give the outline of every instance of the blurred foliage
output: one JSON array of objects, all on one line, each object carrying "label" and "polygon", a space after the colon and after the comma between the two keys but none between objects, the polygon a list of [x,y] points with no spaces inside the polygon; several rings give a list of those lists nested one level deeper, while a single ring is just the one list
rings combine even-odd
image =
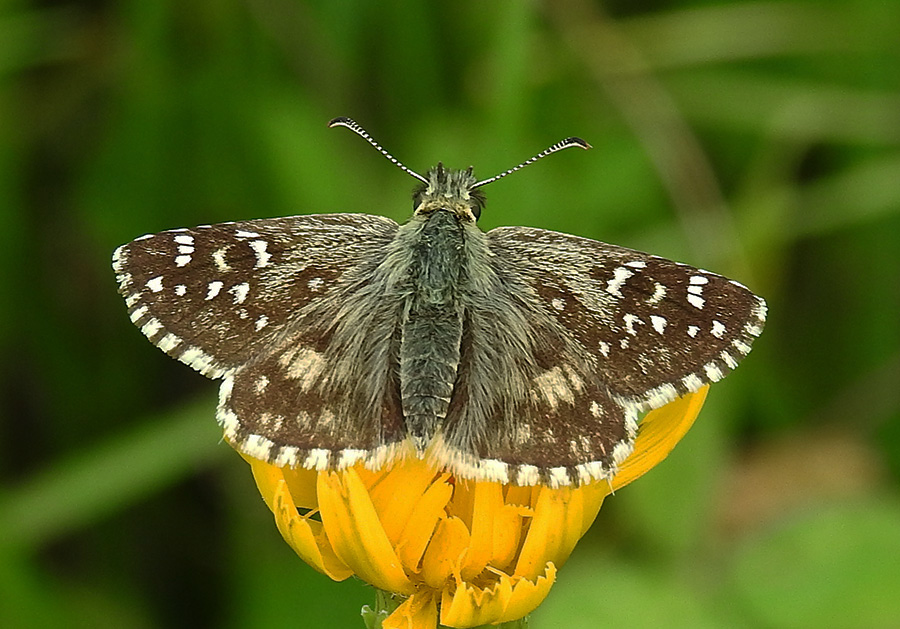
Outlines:
[{"label": "blurred foliage", "polygon": [[360,627],[359,610],[374,594],[359,582],[332,583],[295,558],[280,538],[243,462],[220,442],[214,415],[216,386],[152,348],[129,323],[108,263],[114,247],[143,233],[194,224],[300,213],[358,211],[405,219],[413,182],[349,132],[325,128],[331,116],[351,115],[412,169],[423,171],[439,160],[489,177],[567,135],[580,135],[596,146],[592,152],[567,151],[491,186],[482,225],[527,224],[603,239],[722,271],[751,286],[770,302],[770,326],[737,373],[715,388],[697,426],[664,465],[608,502],[533,622],[534,627],[886,627],[900,623],[900,182],[900,4],[879,0],[732,2],[657,0],[426,3],[263,0],[9,2],[0,9],[0,343],[3,352],[0,442],[0,627]]}]

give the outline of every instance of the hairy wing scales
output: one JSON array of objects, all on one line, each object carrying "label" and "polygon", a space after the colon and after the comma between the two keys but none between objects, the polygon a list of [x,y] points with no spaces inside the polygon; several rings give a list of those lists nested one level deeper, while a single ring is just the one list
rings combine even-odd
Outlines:
[{"label": "hairy wing scales", "polygon": [[342,275],[391,239],[398,225],[383,217],[349,214],[301,216],[247,221],[168,231],[139,238],[115,250],[113,265],[119,280],[119,291],[126,300],[132,320],[152,342],[171,355],[215,379],[249,360],[274,341],[301,309],[327,296],[340,282]]},{"label": "hairy wing scales", "polygon": [[[214,225],[147,235],[119,248],[114,255],[114,267],[133,322],[161,349],[210,377],[223,377],[217,416],[228,441],[245,454],[280,464],[319,468],[351,465],[361,459],[373,462],[390,456],[403,438],[402,417],[390,377],[387,351],[375,352],[376,342],[353,345],[360,336],[352,321],[378,334],[374,316],[385,315],[372,274],[396,233],[397,224],[386,218],[354,214],[285,217]],[[352,384],[376,381],[384,378],[378,393]],[[359,378],[361,370],[373,371],[371,378]],[[359,410],[375,409],[369,416]]]},{"label": "hairy wing scales", "polygon": [[640,252],[566,234],[525,227],[507,227],[493,230],[487,234],[493,251],[514,268],[540,298],[547,313],[557,319],[587,355],[601,381],[615,399],[642,409],[656,408],[689,391],[694,391],[730,372],[749,351],[755,337],[761,333],[766,313],[765,302],[740,284],[713,273]]},{"label": "hairy wing scales", "polygon": [[[525,484],[570,485],[611,477],[633,447],[639,411],[660,406],[721,377],[736,366],[761,331],[765,316],[765,303],[741,285],[711,273],[621,247],[539,229],[512,227],[495,229],[487,234],[492,272],[497,281],[492,288],[491,307],[471,318],[463,342],[463,366],[435,459],[465,476]],[[514,392],[498,401],[479,389],[479,378],[493,379],[497,386]],[[471,417],[472,406],[486,408],[482,418]],[[495,358],[485,362],[488,341]],[[478,362],[493,364],[493,371]],[[464,408],[471,416],[461,419]]]}]

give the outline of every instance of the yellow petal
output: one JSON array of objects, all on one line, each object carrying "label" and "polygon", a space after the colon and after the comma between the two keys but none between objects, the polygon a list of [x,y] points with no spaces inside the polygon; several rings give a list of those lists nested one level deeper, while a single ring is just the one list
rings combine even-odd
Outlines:
[{"label": "yellow petal", "polygon": [[620,465],[611,485],[613,491],[623,487],[641,476],[663,460],[671,451],[693,424],[705,400],[709,387],[707,386],[694,393],[690,393],[648,413],[641,422],[634,449],[631,455]]},{"label": "yellow petal", "polygon": [[447,515],[457,517],[471,530],[475,498],[475,488],[477,481],[455,478],[453,497],[447,508]]},{"label": "yellow petal", "polygon": [[501,484],[493,482],[475,482],[474,487],[474,500],[472,504],[473,511],[469,528],[471,532],[471,540],[461,570],[462,579],[468,580],[481,573],[493,557],[495,518],[504,505]]},{"label": "yellow petal", "polygon": [[581,494],[583,502],[582,511],[582,520],[581,531],[579,538],[585,534],[596,518],[605,498],[609,493],[609,483],[605,480],[582,486],[578,490]]},{"label": "yellow petal", "polygon": [[502,615],[494,623],[507,622],[519,619],[530,613],[540,605],[546,597],[555,581],[556,567],[552,562],[548,562],[542,575],[534,582],[524,579],[518,579],[514,586],[507,606]]},{"label": "yellow petal", "polygon": [[486,589],[475,587],[463,582],[459,582],[452,596],[446,588],[442,594],[441,613],[441,624],[448,627],[461,628],[475,627],[486,624],[493,624],[502,616],[508,605],[512,595],[513,580],[507,575],[503,575],[498,582]]},{"label": "yellow petal", "polygon": [[560,565],[566,560],[577,542],[581,537],[584,519],[581,489],[564,487],[558,489],[542,488],[535,509],[534,514],[515,568],[515,574],[534,581],[542,572],[548,561],[552,561]]},{"label": "yellow petal", "polygon": [[470,537],[469,532],[462,520],[456,517],[443,518],[438,524],[422,559],[421,577],[429,587],[436,589],[442,589],[451,575],[458,575],[463,557],[470,543]]},{"label": "yellow petal", "polygon": [[430,591],[415,594],[410,597],[392,612],[381,624],[382,629],[435,629],[438,617],[436,602]]},{"label": "yellow petal", "polygon": [[556,570],[552,563],[548,563],[538,578],[533,582],[523,578],[501,575],[499,582],[489,588],[483,589],[460,583],[452,594],[447,589],[442,593],[441,614],[441,623],[447,627],[464,628],[473,627],[485,624],[494,624],[515,620],[523,617],[535,609],[546,597],[555,579]]},{"label": "yellow petal", "polygon": [[[396,545],[419,500],[433,482],[437,475],[436,470],[418,459],[410,458],[395,466],[386,474],[380,477],[376,483],[369,487],[369,495],[380,521],[392,544]],[[444,474],[441,481],[449,476]]]},{"label": "yellow petal", "polygon": [[533,507],[540,492],[535,492],[535,486],[523,486],[509,485],[505,487],[505,502],[508,504],[514,504],[529,507]]},{"label": "yellow petal", "polygon": [[291,495],[285,482],[280,480],[272,493],[272,510],[275,516],[276,524],[281,535],[298,556],[315,569],[337,581],[346,579],[354,573],[335,554],[322,529],[322,524],[299,516]]},{"label": "yellow petal", "polygon": [[298,507],[309,509],[318,509],[317,490],[317,481],[318,471],[314,469],[297,468],[293,469],[288,468],[283,470],[284,479],[287,483],[293,499],[295,503]]},{"label": "yellow petal", "polygon": [[413,594],[414,588],[404,572],[400,562],[379,520],[365,487],[354,470],[350,468],[341,472],[321,472],[318,477],[318,494],[319,506],[325,531],[337,556],[363,580],[385,591],[408,594]]},{"label": "yellow petal", "polygon": [[511,569],[520,546],[525,521],[531,522],[534,513],[531,508],[513,504],[507,504],[500,509],[495,518],[490,565],[501,570]]},{"label": "yellow petal", "polygon": [[565,503],[565,508],[561,526],[557,533],[559,540],[555,553],[546,555],[546,561],[553,562],[555,566],[562,566],[569,557],[583,534],[583,525],[586,517],[584,513],[586,492],[584,487],[571,489]]},{"label": "yellow petal", "polygon": [[282,469],[267,463],[240,453],[242,457],[251,467],[252,474],[262,497],[269,508],[273,510],[273,502],[275,489],[279,482],[284,482],[284,477]]},{"label": "yellow petal", "polygon": [[439,521],[445,516],[445,510],[453,495],[453,487],[443,479],[432,484],[415,504],[414,509],[415,517],[409,518],[396,545],[396,551],[403,565],[408,573],[418,572],[420,561]]}]

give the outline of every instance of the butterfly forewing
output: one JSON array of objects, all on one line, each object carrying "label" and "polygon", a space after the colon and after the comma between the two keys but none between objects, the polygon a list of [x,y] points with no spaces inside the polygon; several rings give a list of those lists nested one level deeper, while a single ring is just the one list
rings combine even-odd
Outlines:
[{"label": "butterfly forewing", "polygon": [[494,229],[487,234],[493,253],[527,284],[532,293],[589,358],[594,374],[619,403],[641,409],[657,408],[683,394],[725,377],[750,350],[753,340],[761,333],[766,313],[765,302],[738,283],[710,272],[633,250],[570,235],[533,228],[509,227]]},{"label": "butterfly forewing", "polygon": [[167,231],[138,238],[116,250],[113,265],[132,320],[155,345],[209,377],[218,378],[262,354],[264,348],[276,342],[292,322],[303,315],[303,309],[326,296],[338,286],[345,272],[356,267],[361,260],[393,237],[398,224],[383,217],[354,214],[330,214],[254,220]]}]

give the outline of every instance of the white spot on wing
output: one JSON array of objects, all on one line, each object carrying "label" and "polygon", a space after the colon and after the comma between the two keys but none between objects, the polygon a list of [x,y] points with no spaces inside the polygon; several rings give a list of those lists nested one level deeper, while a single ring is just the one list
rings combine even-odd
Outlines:
[{"label": "white spot on wing", "polygon": [[[217,411],[217,419],[223,429],[223,436],[228,441],[233,441],[237,433],[240,423],[235,413],[220,404],[220,405]],[[223,381],[223,387],[226,385]]]},{"label": "white spot on wing", "polygon": [[340,469],[344,469],[352,466],[364,459],[367,455],[367,451],[360,449],[345,449],[340,451],[338,458],[337,467]]},{"label": "white spot on wing", "polygon": [[628,279],[634,275],[634,272],[623,266],[615,268],[613,278],[608,281],[605,289],[608,293],[618,297],[622,297],[621,288]]},{"label": "white spot on wing", "polygon": [[704,366],[704,371],[711,382],[716,382],[722,379],[724,375],[719,367],[713,363],[709,363]]},{"label": "white spot on wing", "polygon": [[565,300],[558,298],[554,298],[551,303],[551,306],[556,310],[562,312],[565,308]]},{"label": "white spot on wing", "polygon": [[623,317],[626,327],[626,332],[630,335],[636,335],[637,332],[634,326],[635,323],[642,325],[645,323],[638,317],[630,313],[626,313]]},{"label": "white spot on wing", "polygon": [[148,310],[147,306],[142,306],[134,310],[130,315],[130,319],[132,323],[136,323],[140,319],[146,314]]},{"label": "white spot on wing", "polygon": [[283,446],[273,461],[273,465],[277,467],[294,467],[298,465],[299,448],[292,446]]},{"label": "white spot on wing", "polygon": [[665,296],[667,292],[665,286],[658,282],[655,282],[654,287],[654,292],[652,296],[646,300],[646,303],[653,305],[660,303]]},{"label": "white spot on wing", "polygon": [[732,344],[741,354],[745,355],[749,353],[751,346],[743,341],[739,339],[735,339]]},{"label": "white spot on wing", "polygon": [[687,294],[687,300],[690,304],[699,309],[703,309],[705,304],[705,300],[697,295],[693,294]]},{"label": "white spot on wing", "polygon": [[658,408],[670,402],[678,397],[678,392],[675,386],[670,383],[666,383],[648,391],[644,396],[646,400],[646,405],[650,408]]},{"label": "white spot on wing", "polygon": [[243,303],[246,299],[249,293],[250,287],[247,282],[243,282],[234,286],[229,289],[229,292],[233,293],[234,297],[234,303],[237,304]]},{"label": "white spot on wing", "polygon": [[262,330],[268,323],[268,319],[266,315],[262,315],[255,321],[255,330],[258,331]]},{"label": "white spot on wing", "polygon": [[307,285],[309,289],[315,292],[321,289],[324,285],[324,281],[321,277],[317,277],[309,280]]},{"label": "white spot on wing", "polygon": [[726,332],[726,328],[719,320],[714,320],[712,323],[711,334],[715,337],[720,339],[723,338]]},{"label": "white spot on wing", "polygon": [[699,327],[694,325],[690,325],[689,327],[688,325],[687,331],[688,335],[692,338],[696,337],[700,329]]},{"label": "white spot on wing", "polygon": [[720,353],[720,357],[725,364],[726,364],[728,368],[732,370],[736,368],[738,364],[736,360],[727,352],[724,351]]},{"label": "white spot on wing", "polygon": [[517,484],[524,486],[530,486],[538,484],[540,480],[539,470],[536,466],[524,464],[519,466],[518,469],[516,479]]},{"label": "white spot on wing", "polygon": [[256,256],[256,268],[262,268],[267,266],[271,258],[271,254],[267,252],[268,241],[263,240],[256,240],[249,243]]},{"label": "white spot on wing", "polygon": [[156,344],[163,352],[168,352],[175,348],[177,345],[181,343],[181,340],[172,333],[168,333]]},{"label": "white spot on wing", "polygon": [[194,246],[194,238],[189,234],[177,234],[174,239],[177,244],[188,246]]},{"label": "white spot on wing", "polygon": [[192,260],[191,255],[180,255],[175,258],[175,263],[177,267],[182,267],[187,265]]},{"label": "white spot on wing", "polygon": [[156,318],[150,318],[141,328],[142,333],[149,338],[153,337],[162,330],[162,325]]},{"label": "white spot on wing", "polygon": [[209,283],[208,290],[205,300],[210,300],[217,296],[221,290],[223,286],[223,282],[219,281],[214,281]]},{"label": "white spot on wing", "polygon": [[303,468],[321,470],[327,469],[330,456],[330,451],[325,449],[317,449],[310,450],[310,451],[306,459],[303,464]]},{"label": "white spot on wing", "polygon": [[661,316],[655,315],[650,315],[651,323],[655,331],[661,335],[664,333],[667,323],[666,318]]},{"label": "white spot on wing", "polygon": [[687,376],[682,379],[682,382],[686,388],[690,391],[695,392],[701,388],[704,384],[702,379],[696,374],[692,374]]},{"label": "white spot on wing", "polygon": [[269,459],[270,451],[274,444],[266,438],[260,435],[249,435],[239,449],[252,458],[259,459],[264,461]]},{"label": "white spot on wing", "polygon": [[182,284],[180,284],[175,287],[175,294],[178,296],[183,296],[186,294],[187,290],[186,286]]},{"label": "white spot on wing", "polygon": [[570,484],[570,480],[568,472],[565,467],[555,467],[549,469],[549,483],[552,488],[558,488],[566,486]]},{"label": "white spot on wing", "polygon": [[614,465],[619,465],[630,455],[633,449],[633,444],[629,442],[620,442],[613,448],[613,461]]},{"label": "white spot on wing", "polygon": [[151,279],[146,282],[146,286],[154,293],[159,292],[163,290],[163,276],[158,276]]},{"label": "white spot on wing", "polygon": [[534,383],[538,391],[550,407],[555,410],[560,401],[570,405],[574,404],[574,395],[565,376],[559,367],[554,367],[534,379]]},{"label": "white spot on wing", "polygon": [[[207,376],[213,378],[217,378],[227,372],[214,366],[214,359],[199,348],[194,346],[190,346],[177,358],[181,361]],[[220,389],[220,396],[222,391]]]},{"label": "white spot on wing", "polygon": [[300,348],[293,352],[284,353],[279,362],[286,368],[286,374],[288,378],[298,380],[302,392],[308,391],[318,380],[326,365],[325,357],[320,353],[308,348]]},{"label": "white spot on wing", "polygon": [[484,459],[479,462],[479,472],[482,479],[494,482],[499,482],[504,483],[508,482],[509,476],[509,464],[499,460],[493,459]]},{"label": "white spot on wing", "polygon": [[224,247],[213,252],[212,257],[215,264],[218,270],[222,272],[226,272],[232,270],[225,260],[226,248]]}]

